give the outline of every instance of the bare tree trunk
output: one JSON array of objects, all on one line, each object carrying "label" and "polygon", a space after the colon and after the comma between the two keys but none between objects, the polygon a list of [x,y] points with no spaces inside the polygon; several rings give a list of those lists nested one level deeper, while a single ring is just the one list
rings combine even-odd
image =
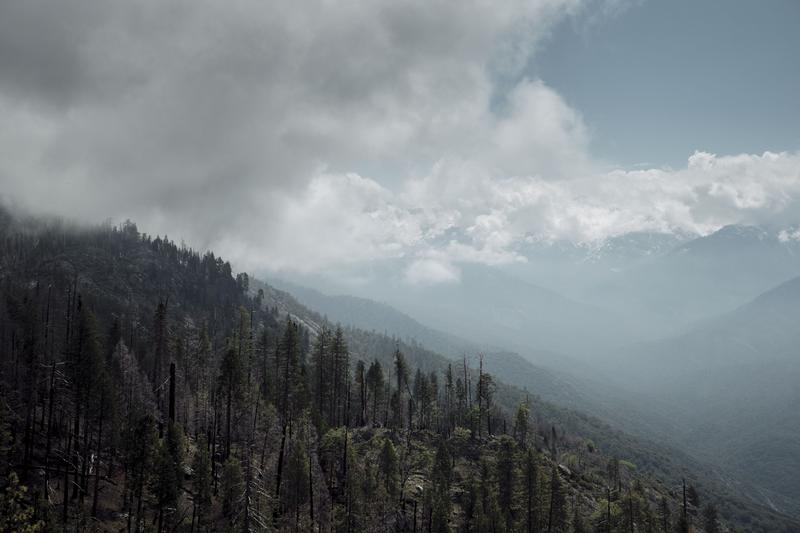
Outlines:
[{"label": "bare tree trunk", "polygon": [[276,477],[276,485],[275,496],[277,503],[274,513],[275,521],[280,515],[280,492],[282,480],[283,467],[283,463],[287,433],[287,424],[284,422],[282,431],[281,444],[279,452]]},{"label": "bare tree trunk", "polygon": [[226,431],[225,454],[226,461],[230,456],[231,436],[231,420],[232,398],[232,378],[229,378],[226,409]]},{"label": "bare tree trunk", "polygon": [[175,422],[175,371],[176,370],[174,361],[170,365],[169,398],[169,420],[171,424]]},{"label": "bare tree trunk", "polygon": [[[51,372],[49,389],[48,408],[46,435],[46,447],[44,461],[45,469],[44,498],[48,499],[49,481],[50,471],[49,464],[51,448],[52,426],[52,419],[55,388],[54,389],[56,364],[54,360],[51,367]],[[48,307],[48,314],[49,312],[49,305]]]},{"label": "bare tree trunk", "polygon": [[214,494],[217,495],[218,491],[218,481],[216,461],[216,448],[217,426],[218,414],[216,397],[214,403],[214,418],[212,426],[211,451],[211,456],[212,476],[214,483]]},{"label": "bare tree trunk", "polygon": [[314,496],[313,475],[312,468],[311,451],[309,446],[308,448],[309,477],[309,509],[311,529],[313,533],[314,529],[314,524],[315,520],[314,513]]},{"label": "bare tree trunk", "polygon": [[62,521],[65,531],[67,526],[68,519],[69,499],[69,472],[72,434],[70,433],[67,437],[66,449],[64,455],[64,459],[63,500]]},{"label": "bare tree trunk", "polygon": [[97,449],[96,460],[97,462],[95,470],[95,478],[94,491],[91,515],[93,517],[97,517],[97,511],[100,475],[100,457],[102,442],[103,423],[104,415],[104,408],[103,395],[101,395],[101,402],[99,424],[97,444]]}]

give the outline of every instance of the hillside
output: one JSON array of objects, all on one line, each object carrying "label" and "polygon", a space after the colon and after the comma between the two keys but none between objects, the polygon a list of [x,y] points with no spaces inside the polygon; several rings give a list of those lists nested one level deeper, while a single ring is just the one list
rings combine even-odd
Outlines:
[{"label": "hillside", "polygon": [[364,298],[347,295],[330,295],[308,287],[278,279],[268,279],[269,284],[288,293],[306,308],[311,309],[327,318],[332,322],[352,325],[364,330],[395,335],[405,342],[415,341],[436,352],[455,359],[468,352],[475,353],[478,349],[477,345],[454,336],[425,326],[407,315],[388,305]]},{"label": "hillside", "polygon": [[[654,439],[661,439],[667,434],[675,431],[674,427],[664,425],[662,419],[655,424],[637,408],[638,402],[631,401],[631,393],[617,389],[607,382],[603,383],[589,378],[597,372],[584,363],[560,353],[527,349],[522,355],[491,346],[481,345],[423,325],[412,318],[388,305],[363,298],[346,295],[329,295],[317,290],[281,280],[270,280],[271,285],[286,291],[305,307],[313,309],[333,323],[338,323],[369,331],[375,331],[396,337],[410,344],[419,344],[450,359],[458,361],[468,354],[473,363],[478,353],[483,353],[486,363],[501,381],[520,389],[532,391],[546,401],[593,415],[619,429]],[[295,312],[305,312],[298,306],[289,306]],[[554,368],[568,368],[569,372],[556,370]]]},{"label": "hillside", "polygon": [[[477,264],[465,264],[460,267],[459,283],[442,283],[434,285],[404,286],[388,290],[376,289],[375,293],[395,307],[434,328],[457,335],[479,345],[489,344],[519,351],[532,348],[570,354],[576,357],[584,357],[599,348],[620,346],[629,338],[629,328],[625,317],[598,305],[588,305],[546,288],[525,281],[500,270]],[[582,335],[571,334],[577,324],[581,325]]]},{"label": "hillside", "polygon": [[[655,342],[631,346],[621,354],[618,377],[631,389],[636,389],[671,405],[670,419],[681,428],[674,438],[688,449],[742,472],[745,478],[763,487],[765,496],[777,507],[796,513],[800,512],[800,501],[796,497],[800,475],[800,448],[800,415],[796,407],[800,402],[800,363],[796,348],[800,342],[796,319],[800,310],[800,278],[795,278],[778,286],[731,313],[704,322],[683,335]],[[647,379],[658,374],[659,380]],[[703,439],[695,438],[702,431]]]},{"label": "hillside", "polygon": [[[687,518],[700,525],[704,519],[699,506],[716,501],[724,518],[760,531],[792,530],[792,522],[778,514],[724,497],[707,471],[663,448],[627,437],[590,417],[542,401],[490,377],[491,368],[459,370],[458,364],[416,345],[356,329],[326,329],[323,317],[302,307],[287,294],[233,273],[229,264],[209,253],[202,255],[158,237],[139,235],[134,225],[81,229],[38,220],[2,226],[0,337],[3,346],[2,477],[0,509],[21,509],[5,517],[9,529],[58,529],[65,524],[80,530],[232,528],[243,530],[411,530],[414,523],[430,529],[514,530],[525,526],[562,531],[601,527],[609,512],[614,523],[645,522],[657,531],[665,515],[670,525],[681,516],[676,480],[685,476],[701,496],[687,507]],[[608,503],[603,498],[608,486],[617,488]]]},{"label": "hillside", "polygon": [[[734,473],[741,474],[740,466],[728,454],[720,461],[719,450],[725,449],[727,443],[736,442],[736,436],[721,431],[716,447],[706,456],[698,446],[690,446],[688,440],[697,441],[686,428],[690,419],[687,413],[703,412],[696,406],[715,405],[706,397],[695,401],[694,406],[682,405],[679,417],[669,394],[654,397],[650,368],[644,366],[640,375],[632,376],[626,373],[627,368],[636,368],[636,364],[629,361],[608,365],[617,371],[618,386],[599,374],[594,381],[533,365],[528,359],[513,353],[489,350],[485,352],[484,362],[500,380],[521,389],[534,391],[557,424],[573,417],[563,406],[590,414],[594,417],[577,417],[582,421],[570,428],[601,443],[619,441],[614,449],[608,451],[648,462],[653,455],[668,457],[692,470],[703,471],[708,478],[720,480],[727,487],[715,489],[729,492],[733,498],[749,498],[763,503],[780,501],[767,499],[754,485],[733,480],[742,478],[762,487],[761,480],[747,474],[734,477]],[[473,353],[480,348],[454,337],[428,328],[388,306],[365,299],[346,296],[332,296],[293,284],[281,282],[282,286],[316,309],[323,310],[329,320],[371,329],[378,323],[385,324],[384,331],[407,340],[422,338],[447,350],[460,345],[459,352],[450,352],[450,358],[458,360],[464,352]],[[704,418],[694,431],[710,426],[716,428],[737,427],[742,421],[734,419],[737,411],[732,408],[729,420]],[[678,445],[699,453],[708,461],[719,467],[712,470],[676,450]],[[283,294],[280,301],[292,312],[307,316],[311,313],[287,294]],[[671,363],[656,370],[662,384],[676,367]],[[776,479],[786,478],[782,465],[777,460],[774,464]],[[669,472],[656,465],[652,474],[672,478]],[[768,450],[779,446],[780,442],[769,444],[763,441],[757,444]],[[642,384],[642,390],[631,392],[630,383]],[[619,433],[620,428],[641,438],[637,439]],[[703,376],[701,369],[694,369],[687,374]],[[651,442],[672,443],[672,447],[655,445]],[[432,360],[436,355],[430,354],[421,357],[427,361]],[[791,457],[793,452],[787,447],[782,452]],[[550,354],[548,358],[556,358],[559,354]],[[762,419],[761,423],[769,423],[769,419]],[[686,441],[680,437],[688,434]],[[787,291],[777,291],[785,295]]]},{"label": "hillside", "polygon": [[633,264],[622,270],[616,278],[597,285],[583,294],[587,301],[599,302],[621,312],[645,314],[652,322],[661,323],[661,334],[674,333],[691,326],[697,319],[705,319],[733,310],[774,286],[800,274],[800,248],[797,241],[782,239],[777,231],[754,226],[726,226],[711,234],[684,242],[667,252],[655,255],[646,261]]}]

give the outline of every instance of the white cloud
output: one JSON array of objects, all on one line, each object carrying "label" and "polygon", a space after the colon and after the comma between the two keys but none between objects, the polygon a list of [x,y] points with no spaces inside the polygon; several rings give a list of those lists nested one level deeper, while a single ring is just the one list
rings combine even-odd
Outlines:
[{"label": "white cloud", "polygon": [[595,241],[631,231],[685,231],[705,233],[727,223],[797,223],[800,157],[797,153],[721,156],[698,151],[682,169],[608,170],[590,156],[590,137],[580,114],[542,80],[521,78],[522,69],[554,24],[589,1],[570,0],[362,2],[180,1],[168,4],[153,0],[96,2],[80,1],[67,3],[39,1],[0,4],[0,48],[18,51],[0,56],[0,191],[7,200],[32,209],[91,220],[135,218],[146,231],[185,238],[192,245],[217,249],[242,268],[312,272],[387,260],[404,262],[408,283],[457,282],[460,262],[496,264],[522,260],[516,249],[527,237]]},{"label": "white cloud", "polygon": [[[301,235],[290,243],[276,243],[277,257],[285,263],[276,264],[264,258],[265,264],[292,269],[298,264],[319,268],[327,264],[351,264],[393,258],[407,262],[406,280],[411,284],[458,281],[458,264],[468,262],[496,265],[525,260],[515,252],[528,237],[549,240],[563,239],[591,243],[630,232],[684,232],[704,234],[732,223],[758,224],[789,223],[800,218],[800,153],[724,156],[698,152],[690,157],[684,169],[618,170],[553,181],[538,177],[494,177],[483,161],[441,161],[434,165],[429,176],[408,182],[401,192],[392,192],[371,179],[355,175],[322,175],[314,181],[303,199],[291,205],[294,215],[283,218]],[[292,235],[288,227],[277,233]]]},{"label": "white cloud", "polygon": [[[0,54],[0,157],[0,189],[10,201],[31,209],[91,220],[132,217],[150,232],[179,234],[197,246],[236,248],[250,264],[270,249],[276,264],[307,256],[304,239],[280,234],[287,226],[318,219],[297,213],[282,203],[315,202],[325,173],[373,175],[384,184],[408,175],[425,175],[437,160],[483,151],[496,119],[489,103],[497,96],[497,77],[514,81],[541,39],[556,21],[579,8],[583,0],[515,0],[499,4],[485,1],[333,2],[322,0],[295,2],[249,0],[221,3],[204,0],[76,2],[35,1],[0,4],[0,48],[15,54]],[[551,152],[545,129],[525,147],[503,139],[501,145],[512,156],[529,147],[542,155]],[[324,245],[318,258],[296,266],[321,265],[333,259]],[[525,97],[513,95],[539,90],[535,87],[512,92],[512,105],[523,105]],[[350,231],[360,244],[371,230]],[[547,111],[529,102],[524,107],[542,115]],[[354,260],[362,256],[354,247],[343,246]],[[292,241],[301,249],[286,251]]]},{"label": "white cloud", "polygon": [[421,258],[413,261],[408,267],[405,272],[405,281],[413,285],[426,285],[444,283],[451,283],[458,282],[460,278],[460,273],[454,265],[446,260],[431,258]]}]

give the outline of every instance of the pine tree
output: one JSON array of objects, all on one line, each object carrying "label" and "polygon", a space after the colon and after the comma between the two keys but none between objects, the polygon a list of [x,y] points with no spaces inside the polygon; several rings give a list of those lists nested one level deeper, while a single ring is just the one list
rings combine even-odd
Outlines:
[{"label": "pine tree", "polygon": [[389,439],[384,439],[379,458],[379,465],[381,474],[383,478],[386,491],[392,498],[396,496],[399,489],[398,485],[399,481],[399,465],[397,453],[393,444]]},{"label": "pine tree", "polygon": [[333,404],[331,408],[331,418],[329,422],[329,426],[338,426],[344,423],[349,400],[348,396],[349,390],[350,373],[349,368],[349,352],[342,328],[338,325],[333,337],[331,347],[331,356],[333,364],[333,382],[332,386],[333,392]]},{"label": "pine tree", "polygon": [[197,449],[192,467],[193,473],[192,483],[194,506],[198,527],[198,531],[204,531],[209,524],[212,499],[212,486],[210,456],[208,449],[208,443],[205,436],[201,435],[197,442]]},{"label": "pine tree", "polygon": [[243,366],[238,351],[234,345],[230,342],[222,360],[219,375],[219,389],[225,399],[225,441],[224,456],[227,460],[231,453],[232,427],[233,419],[235,416],[234,410],[242,395],[242,390],[244,379]]},{"label": "pine tree", "polygon": [[686,496],[689,503],[692,506],[696,509],[699,509],[700,505],[700,498],[698,493],[693,485],[688,485],[686,492]]},{"label": "pine tree", "polygon": [[489,435],[493,435],[491,420],[492,406],[495,390],[495,386],[494,381],[491,375],[481,371],[479,382],[478,398],[479,402],[478,423],[479,435],[483,426],[483,421],[485,418],[487,431]]},{"label": "pine tree", "polygon": [[524,470],[524,490],[526,514],[525,519],[526,529],[527,533],[538,533],[540,529],[540,502],[538,490],[539,481],[538,476],[538,464],[536,453],[533,448],[528,448],[525,455]]},{"label": "pine tree", "polygon": [[379,361],[375,360],[369,366],[366,378],[369,396],[372,404],[371,418],[373,426],[378,424],[378,408],[383,398],[385,383],[382,367]]},{"label": "pine tree", "polygon": [[516,463],[516,448],[515,441],[507,435],[502,435],[499,440],[499,447],[497,459],[498,501],[505,523],[507,527],[512,525],[514,521],[513,511],[514,495],[516,491],[517,478]]},{"label": "pine tree", "polygon": [[580,514],[577,505],[573,505],[572,529],[573,533],[588,533],[589,530],[587,525],[583,518]]},{"label": "pine tree", "polygon": [[665,532],[670,532],[671,514],[668,501],[666,496],[662,496],[659,505],[658,513],[660,522],[662,527]]},{"label": "pine tree", "polygon": [[393,402],[393,409],[397,420],[396,427],[401,428],[405,425],[404,418],[405,393],[408,387],[409,375],[409,370],[403,353],[397,348],[394,353],[394,370],[396,382],[396,389],[394,393],[397,397]]},{"label": "pine tree", "polygon": [[515,415],[513,433],[514,437],[517,441],[520,447],[523,448],[527,445],[527,441],[529,429],[529,423],[530,413],[529,400],[527,399],[519,404]]},{"label": "pine tree", "polygon": [[429,413],[431,400],[430,395],[430,388],[427,376],[418,368],[415,374],[413,386],[413,396],[417,411],[417,429],[426,429],[428,426]]},{"label": "pine tree", "polygon": [[157,443],[153,419],[148,414],[139,418],[129,430],[125,441],[126,454],[126,466],[130,488],[128,516],[128,525],[130,530],[131,521],[134,515],[132,508],[133,501],[136,500],[135,523],[137,532],[142,519],[142,506],[144,494],[144,489],[150,478],[156,457]]},{"label": "pine tree", "polygon": [[331,421],[332,417],[330,412],[332,403],[332,363],[330,360],[330,354],[331,334],[327,327],[323,326],[317,337],[311,353],[311,362],[312,370],[314,407],[321,419],[328,423]]},{"label": "pine tree", "polygon": [[548,533],[554,532],[558,533],[565,532],[567,528],[567,516],[566,499],[558,467],[554,462],[551,474],[550,483],[550,498],[548,516]]},{"label": "pine tree", "polygon": [[36,533],[44,530],[45,525],[43,521],[39,520],[35,517],[34,507],[30,504],[27,487],[20,484],[19,478],[15,471],[11,471],[8,477],[6,485],[0,494],[0,531],[4,532],[27,533]]},{"label": "pine tree", "polygon": [[[155,455],[154,474],[151,485],[151,490],[156,499],[158,510],[158,529],[159,533],[163,530],[165,519],[165,513],[175,509],[177,505],[182,475],[182,436],[174,424],[170,424],[166,438],[156,447]],[[169,524],[169,518],[165,521]]]},{"label": "pine tree", "polygon": [[225,463],[223,469],[221,482],[222,504],[222,514],[226,524],[231,531],[236,527],[241,510],[243,490],[243,479],[241,465],[238,459],[231,457]]},{"label": "pine tree", "polygon": [[366,372],[366,368],[363,360],[358,360],[356,365],[355,376],[355,380],[358,397],[358,411],[357,422],[359,426],[364,426],[366,423],[367,411],[367,393]]},{"label": "pine tree", "polygon": [[433,464],[431,476],[432,494],[432,500],[431,531],[434,533],[445,533],[450,531],[449,525],[451,510],[450,488],[452,476],[452,464],[449,450],[445,441],[441,439],[438,445]]},{"label": "pine tree", "polygon": [[704,525],[705,533],[720,533],[720,527],[718,515],[716,508],[712,503],[708,503],[705,507],[703,511],[703,521]]},{"label": "pine tree", "polygon": [[308,501],[308,455],[302,438],[297,438],[293,440],[287,463],[286,472],[286,487],[282,494],[282,504],[285,512],[290,513],[294,518],[295,531],[299,521],[301,506]]}]

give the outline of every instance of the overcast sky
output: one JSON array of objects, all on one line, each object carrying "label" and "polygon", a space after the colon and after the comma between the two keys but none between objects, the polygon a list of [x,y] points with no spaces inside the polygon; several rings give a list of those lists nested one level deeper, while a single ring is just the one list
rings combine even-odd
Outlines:
[{"label": "overcast sky", "polygon": [[10,0],[0,3],[0,192],[6,204],[87,221],[135,219],[142,229],[220,252],[242,269],[314,272],[396,258],[406,264],[410,281],[446,280],[454,265],[461,262],[500,263],[519,260],[515,249],[526,239],[570,239],[588,243],[631,231],[710,231],[729,223],[797,224],[800,220],[800,60],[800,5],[796,2],[638,2],[621,0],[397,1],[87,1]]}]

